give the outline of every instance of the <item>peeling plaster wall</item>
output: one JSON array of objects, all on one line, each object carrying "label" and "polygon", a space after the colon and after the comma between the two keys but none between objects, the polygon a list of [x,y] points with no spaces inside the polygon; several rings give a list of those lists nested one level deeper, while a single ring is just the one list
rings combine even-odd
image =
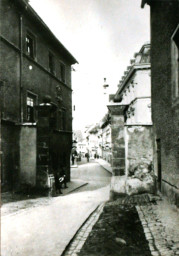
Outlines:
[{"label": "peeling plaster wall", "polygon": [[151,163],[149,162],[153,161],[153,152],[152,137],[153,133],[152,126],[134,126],[132,127],[127,127],[127,139],[128,149],[127,160],[128,164],[127,169],[131,166],[134,167],[141,163],[145,162],[146,163]]},{"label": "peeling plaster wall", "polygon": [[20,182],[23,184],[29,184],[33,186],[37,185],[36,184],[36,128],[34,127],[21,127],[20,138],[20,170],[21,168]]}]

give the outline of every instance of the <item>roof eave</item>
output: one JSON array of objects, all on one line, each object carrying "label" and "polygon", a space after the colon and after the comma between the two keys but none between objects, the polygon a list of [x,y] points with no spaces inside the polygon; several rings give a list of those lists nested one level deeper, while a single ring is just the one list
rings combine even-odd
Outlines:
[{"label": "roof eave", "polygon": [[43,26],[44,30],[46,30],[49,35],[55,42],[59,44],[59,47],[61,47],[67,55],[71,64],[72,65],[77,63],[78,65],[78,61],[73,56],[65,47],[57,38],[45,23],[36,12],[27,2],[28,1],[22,0],[17,0],[17,2],[24,8],[24,12],[25,11],[34,18],[35,21],[38,22]]},{"label": "roof eave", "polygon": [[126,84],[129,80],[133,74],[134,72],[135,74],[136,70],[143,69],[147,69],[151,67],[151,64],[149,63],[145,64],[137,64],[133,65],[129,72],[125,78],[122,84],[122,87],[118,89],[114,97],[115,100],[115,96],[116,98],[118,94],[119,95],[123,90]]}]

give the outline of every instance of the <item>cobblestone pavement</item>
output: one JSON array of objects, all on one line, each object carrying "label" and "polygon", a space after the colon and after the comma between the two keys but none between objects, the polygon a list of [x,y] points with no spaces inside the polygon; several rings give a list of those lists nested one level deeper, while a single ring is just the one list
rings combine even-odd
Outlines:
[{"label": "cobblestone pavement", "polygon": [[[157,213],[156,206],[152,204],[148,205],[140,206],[136,206],[139,216],[143,226],[145,235],[147,240],[148,240],[150,249],[153,256],[168,256],[179,255],[179,236],[178,238],[178,242],[177,240],[173,238],[173,234],[167,234],[166,229],[162,223],[160,219],[160,217]],[[176,225],[176,229],[179,228]]]},{"label": "cobblestone pavement", "polygon": [[77,233],[74,238],[69,245],[66,250],[62,255],[63,256],[77,256],[77,253],[79,253],[83,246],[92,229],[92,228],[97,221],[102,212],[104,207],[104,203],[102,203],[97,209],[97,210],[92,213],[90,217],[89,217],[85,223]]},{"label": "cobblestone pavement", "polygon": [[[177,237],[178,232],[175,232],[170,233],[160,219],[160,213],[158,205],[160,202],[161,198],[155,196],[144,194],[145,195],[134,196],[116,200],[113,204],[129,205],[135,205],[137,211],[145,234],[145,237],[148,243],[150,250],[152,256],[172,256],[179,255],[179,236]],[[94,225],[97,221],[104,208],[104,204],[99,206],[96,212],[94,212],[87,221],[77,233],[76,235],[68,246],[66,250],[62,255],[65,256],[77,256],[81,250],[91,231]],[[175,231],[179,228],[176,225]]]}]

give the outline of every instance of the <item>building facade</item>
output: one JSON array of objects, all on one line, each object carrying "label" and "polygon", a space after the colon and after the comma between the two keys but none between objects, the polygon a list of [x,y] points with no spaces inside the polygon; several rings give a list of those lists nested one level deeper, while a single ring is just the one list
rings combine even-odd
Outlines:
[{"label": "building facade", "polygon": [[94,125],[90,125],[85,131],[86,147],[86,153],[88,153],[90,157],[90,158],[94,159],[96,155],[99,155],[99,140],[98,135],[99,129],[99,125],[98,123]]},{"label": "building facade", "polygon": [[51,119],[53,130],[51,148],[58,159],[58,165],[64,165],[69,179],[70,177],[70,156],[72,141],[72,100],[71,77],[71,65],[76,63],[76,60],[69,52],[58,40],[28,3],[28,1],[22,0],[13,1],[9,0],[2,0],[0,6],[1,10],[0,33],[1,54],[0,58],[1,66],[0,82],[1,100],[1,159],[2,167],[1,171],[2,187],[5,190],[17,190],[23,182],[35,186],[36,184],[36,175],[38,159],[37,152],[38,154],[37,141],[38,111],[34,108],[45,100],[56,108]]},{"label": "building facade", "polygon": [[107,113],[103,119],[102,119],[100,132],[99,136],[100,140],[100,154],[101,158],[102,158],[110,164],[112,164],[112,153],[111,149],[112,145],[111,140],[111,126],[110,115]]},{"label": "building facade", "polygon": [[161,192],[168,197],[171,202],[179,206],[179,1],[177,0],[164,1],[156,0],[142,0],[142,8],[146,3],[150,5],[151,31],[151,62],[152,96],[152,118],[154,126],[154,145],[155,149],[154,162],[155,171],[158,178],[158,187]]},{"label": "building facade", "polygon": [[110,100],[108,107],[111,118],[112,151],[112,163],[113,175],[119,177],[123,175],[128,176],[130,171],[132,171],[142,164],[145,165],[151,165],[153,161],[153,154],[152,135],[153,133],[151,115],[151,88],[150,65],[150,44],[146,42],[142,47],[139,52],[135,54],[134,59],[132,59],[130,65],[124,73],[124,75],[119,83],[117,92]]}]

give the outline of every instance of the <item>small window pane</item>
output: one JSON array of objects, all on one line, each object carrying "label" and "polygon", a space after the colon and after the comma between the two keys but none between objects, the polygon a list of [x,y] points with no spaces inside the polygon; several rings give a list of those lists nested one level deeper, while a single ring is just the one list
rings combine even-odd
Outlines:
[{"label": "small window pane", "polygon": [[26,51],[29,56],[33,58],[34,58],[34,43],[35,45],[34,38],[32,36],[28,35],[26,35]]},{"label": "small window pane", "polygon": [[35,120],[35,113],[34,106],[36,105],[37,97],[34,95],[30,93],[28,93],[26,102],[27,106],[27,121],[30,122],[34,122]]}]

